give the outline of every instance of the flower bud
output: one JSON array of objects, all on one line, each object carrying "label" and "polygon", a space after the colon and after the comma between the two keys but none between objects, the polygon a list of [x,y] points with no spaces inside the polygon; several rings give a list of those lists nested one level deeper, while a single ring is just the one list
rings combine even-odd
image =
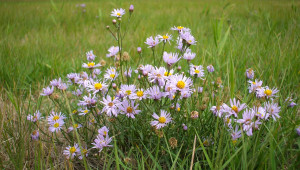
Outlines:
[{"label": "flower bud", "polygon": [[109,29],[111,27],[107,25],[106,28]]},{"label": "flower bud", "polygon": [[101,60],[100,62],[101,66],[105,66],[106,65],[106,61],[105,60]]},{"label": "flower bud", "polygon": [[114,19],[112,21],[113,24],[116,24],[117,21]]},{"label": "flower bud", "polygon": [[181,70],[181,66],[178,66],[177,69],[179,72]]},{"label": "flower bud", "polygon": [[214,72],[214,67],[211,65],[207,66],[208,73],[209,72]]},{"label": "flower bud", "polygon": [[199,113],[196,111],[192,111],[191,114],[191,118],[193,119],[197,119],[199,117]]},{"label": "flower bud", "polygon": [[117,86],[114,82],[112,85],[112,86],[114,89],[118,87]]},{"label": "flower bud", "polygon": [[142,52],[142,48],[141,47],[137,47],[137,52],[140,53]]},{"label": "flower bud", "polygon": [[129,54],[127,53],[129,52],[124,52],[122,57],[124,61],[128,61],[130,58]]},{"label": "flower bud", "polygon": [[131,14],[134,10],[134,6],[132,5],[130,5],[129,10],[129,11]]}]

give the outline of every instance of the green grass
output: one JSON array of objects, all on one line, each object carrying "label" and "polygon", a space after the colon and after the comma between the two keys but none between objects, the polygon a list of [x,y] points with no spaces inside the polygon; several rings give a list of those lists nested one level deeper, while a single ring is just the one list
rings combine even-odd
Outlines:
[{"label": "green grass", "polygon": [[[30,132],[32,128],[25,119],[27,114],[41,107],[42,99],[38,97],[42,87],[46,86],[51,79],[81,70],[81,65],[85,58],[85,52],[92,50],[101,59],[108,60],[105,56],[109,47],[116,44],[105,27],[111,24],[110,12],[115,8],[128,8],[130,4],[134,4],[135,10],[130,25],[124,28],[129,30],[123,47],[131,56],[130,65],[152,63],[152,53],[144,43],[147,37],[171,32],[170,27],[180,25],[190,28],[197,41],[197,45],[192,47],[193,51],[197,53],[197,57],[193,63],[205,65],[213,64],[216,71],[216,77],[220,76],[226,89],[231,97],[243,95],[246,90],[246,85],[244,73],[247,68],[252,67],[255,71],[256,77],[264,81],[264,85],[280,88],[279,100],[282,104],[287,95],[299,99],[300,53],[300,1],[240,1],[236,0],[216,1],[201,1],[193,0],[186,2],[181,0],[125,1],[41,1],[35,1],[0,1],[0,85],[1,95],[0,106],[1,110],[0,135],[0,154],[4,159],[0,160],[0,168],[8,168],[11,164],[15,169],[32,168],[43,169],[47,168],[68,167],[67,163],[62,163],[57,153],[48,154],[49,148],[53,150],[51,143],[34,145],[30,141]],[[299,155],[300,142],[295,133],[295,126],[300,124],[298,112],[299,107],[287,110],[283,107],[282,118],[281,122],[271,123],[261,128],[262,133],[257,133],[252,137],[243,136],[241,143],[235,147],[231,145],[229,137],[225,135],[226,129],[221,127],[223,122],[218,122],[207,112],[202,115],[204,119],[209,120],[209,125],[203,125],[202,130],[203,134],[197,133],[194,163],[194,168],[217,169],[280,169],[285,168],[296,169],[299,164]],[[100,157],[88,161],[90,168],[95,168],[98,163],[107,167],[114,167],[118,169],[135,168],[152,168],[163,169],[167,168],[186,169],[190,167],[193,150],[193,145],[187,146],[179,142],[177,150],[170,150],[167,139],[161,139],[160,144],[156,148],[157,138],[153,139],[153,143],[147,141],[147,135],[143,136],[135,129],[141,143],[130,148],[125,148],[122,142],[113,141],[115,146],[110,153],[104,153],[106,162]],[[217,146],[203,147],[203,135],[212,135]],[[135,50],[140,45],[143,50],[143,58],[141,63],[136,63],[139,56]],[[75,4],[86,3],[86,12],[84,13]],[[132,162],[126,165],[124,158],[130,157]],[[168,44],[164,50],[169,51],[173,50]],[[194,140],[194,136],[188,135],[187,139]],[[203,130],[214,129],[206,133]],[[158,148],[160,156],[157,160]],[[84,167],[81,163],[78,167]]]}]

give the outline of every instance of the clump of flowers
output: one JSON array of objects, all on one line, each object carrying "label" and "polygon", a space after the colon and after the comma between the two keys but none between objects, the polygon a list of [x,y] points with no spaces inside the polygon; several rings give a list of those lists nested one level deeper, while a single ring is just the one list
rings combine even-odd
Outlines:
[{"label": "clump of flowers", "polygon": [[[150,48],[152,63],[142,64],[135,68],[134,64],[130,63],[129,53],[123,51],[122,42],[126,35],[121,28],[122,21],[126,15],[126,11],[121,8],[112,10],[113,24],[117,31],[113,33],[109,26],[107,28],[117,43],[107,49],[108,53],[103,52],[100,56],[105,56],[99,64],[99,58],[91,51],[86,52],[86,58],[82,65],[83,72],[71,73],[64,77],[52,80],[49,86],[43,89],[41,95],[47,97],[52,103],[52,110],[42,113],[38,111],[28,116],[28,120],[37,125],[38,130],[33,131],[31,135],[33,140],[37,140],[46,133],[38,122],[43,120],[42,114],[46,117],[50,140],[60,146],[63,138],[65,149],[62,154],[70,161],[76,158],[83,159],[113,147],[112,142],[125,146],[137,146],[137,134],[149,139],[157,134],[162,137],[171,133],[179,135],[174,137],[169,136],[169,143],[172,149],[182,143],[180,134],[188,138],[189,133],[196,134],[195,132],[201,128],[205,128],[206,123],[214,124],[220,120],[227,129],[234,145],[238,144],[238,140],[244,133],[250,137],[260,129],[261,125],[270,121],[277,121],[280,117],[281,108],[277,100],[279,91],[276,87],[263,86],[263,80],[254,79],[254,69],[246,69],[246,75],[249,85],[247,95],[252,96],[257,102],[248,101],[237,96],[230,99],[226,97],[220,98],[221,94],[226,94],[221,77],[216,77],[217,68],[210,64],[205,66],[193,61],[198,55],[193,51],[193,47],[197,42],[190,29],[182,26],[175,26],[171,28],[174,34],[164,34],[150,37],[145,40],[145,44]],[[208,147],[216,143],[211,137],[205,136],[204,146]],[[176,51],[164,51],[165,45],[173,45]],[[286,100],[291,108],[296,105],[291,98]],[[142,57],[142,47],[137,47],[138,57]],[[130,5],[129,12],[131,17],[134,7]],[[60,96],[53,99],[53,94]],[[161,45],[163,50],[159,51]],[[87,154],[91,152],[95,154]]]}]

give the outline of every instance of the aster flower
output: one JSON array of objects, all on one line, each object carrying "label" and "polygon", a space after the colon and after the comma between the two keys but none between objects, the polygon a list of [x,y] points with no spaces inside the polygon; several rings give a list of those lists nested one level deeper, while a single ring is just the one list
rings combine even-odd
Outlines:
[{"label": "aster flower", "polygon": [[79,89],[75,90],[77,91],[72,91],[72,94],[76,96],[81,96],[82,95],[82,91]]},{"label": "aster flower", "polygon": [[262,107],[253,107],[253,110],[256,116],[260,119],[267,119],[269,116],[268,112],[267,114],[264,108]]},{"label": "aster flower", "polygon": [[249,88],[248,86],[249,93],[256,92],[256,90],[261,88],[263,82],[259,80],[255,79],[257,80],[253,81],[249,80],[248,83],[250,83]]},{"label": "aster flower", "polygon": [[47,119],[49,123],[57,121],[64,120],[66,118],[64,114],[60,112],[59,113],[53,112],[50,114],[50,117],[49,115]]},{"label": "aster flower", "polygon": [[125,14],[125,10],[121,8],[119,9],[115,9],[111,12],[111,16],[115,17],[120,18]]},{"label": "aster flower", "polygon": [[180,31],[180,36],[184,41],[185,42],[189,45],[187,46],[191,45],[195,45],[196,43],[195,39],[191,34],[189,31],[182,31],[181,33]]},{"label": "aster flower", "polygon": [[65,90],[69,87],[68,86],[66,83],[60,83],[58,87],[57,88],[64,91]]},{"label": "aster flower", "polygon": [[83,68],[87,68],[91,69],[96,68],[102,66],[98,63],[99,64],[95,64],[94,62],[91,62],[87,63],[83,63],[82,66]]},{"label": "aster flower", "polygon": [[204,75],[204,70],[202,65],[196,66],[197,65],[192,65],[191,63],[190,68],[190,74],[191,76],[195,75],[199,78],[203,79]]},{"label": "aster flower", "polygon": [[138,100],[146,99],[146,95],[143,89],[141,88],[139,89],[137,89],[135,93],[132,93],[130,98],[135,99],[140,99]]},{"label": "aster flower", "polygon": [[61,130],[63,125],[64,125],[64,121],[61,119],[57,119],[59,120],[49,122],[50,128],[49,126],[49,131],[53,132],[57,132]]},{"label": "aster flower", "polygon": [[212,110],[212,112],[215,116],[222,117],[222,113],[223,114],[225,110],[224,110],[223,106],[212,106],[210,110],[211,112]]},{"label": "aster flower", "polygon": [[165,96],[165,93],[160,91],[160,88],[159,87],[155,85],[156,86],[153,86],[146,90],[146,92],[145,92],[148,97],[148,98],[156,100],[158,100]]},{"label": "aster flower", "polygon": [[148,64],[144,66],[143,64],[139,69],[143,72],[141,73],[145,76],[148,76],[149,73],[153,71],[152,70],[155,68],[151,65]]},{"label": "aster flower", "polygon": [[[266,104],[265,102],[265,107],[266,115],[267,113],[270,117],[271,115],[275,122],[276,120],[276,118],[280,118],[279,114],[280,110],[280,108],[277,103],[273,103],[267,102]],[[266,119],[269,117],[264,118]]]},{"label": "aster flower", "polygon": [[102,114],[103,113],[105,112],[110,118],[112,115],[117,116],[119,112],[118,106],[120,105],[120,101],[116,98],[112,99],[111,96],[108,95],[105,99],[105,97],[103,97],[103,101],[100,101],[104,106],[102,110]]},{"label": "aster flower", "polygon": [[82,125],[80,124],[74,124],[74,126],[71,126],[69,127],[67,132],[69,133],[70,132],[74,130],[74,129],[78,129],[82,127]]},{"label": "aster flower", "polygon": [[61,78],[57,79],[53,79],[51,82],[50,80],[50,85],[56,87],[61,83]]},{"label": "aster flower", "polygon": [[36,122],[42,118],[44,117],[41,117],[41,114],[38,109],[33,115],[29,115],[27,116],[27,120],[31,121],[32,122]]},{"label": "aster flower", "polygon": [[[73,83],[79,84],[78,83],[81,79],[79,74],[75,73],[71,73],[67,75],[68,81],[68,82]],[[59,85],[61,84],[63,83],[59,83]]]},{"label": "aster flower", "polygon": [[86,109],[88,108],[81,109],[81,107],[78,111],[80,116],[83,116],[89,113],[90,110]]},{"label": "aster flower", "polygon": [[74,146],[70,146],[66,147],[66,148],[63,152],[63,153],[66,157],[68,159],[72,159],[77,155],[80,153],[80,149],[78,144],[75,143]]},{"label": "aster flower", "polygon": [[298,135],[300,136],[300,126],[298,126],[298,128],[296,130]]},{"label": "aster flower", "polygon": [[182,74],[177,74],[170,76],[170,77],[167,83],[169,83],[171,88],[172,87],[175,90],[183,91],[184,90],[189,90],[192,85],[193,85],[193,81],[190,78],[186,77]]},{"label": "aster flower", "polygon": [[248,68],[250,69],[247,69],[245,74],[248,79],[253,79],[254,77],[254,70],[252,68]]},{"label": "aster flower", "polygon": [[94,95],[93,98],[90,93],[89,96],[85,96],[84,95],[83,100],[79,101],[78,105],[81,106],[94,107],[96,105],[97,99]]},{"label": "aster flower", "polygon": [[238,117],[238,113],[244,109],[246,108],[246,104],[245,103],[241,104],[240,103],[239,101],[234,98],[233,101],[231,98],[230,101],[230,108],[228,105],[224,104],[223,103],[223,107],[225,111],[226,112],[230,114],[228,115],[235,115],[233,116]]},{"label": "aster flower", "polygon": [[256,90],[256,96],[260,98],[263,97],[269,98],[276,97],[278,97],[274,95],[280,91],[275,88],[271,89],[267,86]]},{"label": "aster flower", "polygon": [[38,140],[39,136],[39,131],[38,130],[34,130],[31,134],[31,139],[34,140]]},{"label": "aster flower", "polygon": [[124,76],[127,77],[131,77],[132,71],[131,66],[129,69],[124,71]]},{"label": "aster flower", "polygon": [[233,144],[235,144],[236,143],[238,138],[242,137],[241,132],[241,130],[237,130],[240,128],[237,126],[235,126],[235,130],[232,130],[231,135]]},{"label": "aster flower", "polygon": [[78,158],[81,160],[84,158],[82,157],[87,157],[89,152],[88,153],[87,147],[83,147],[81,150],[81,152],[77,152],[80,154],[78,154]]},{"label": "aster flower", "polygon": [[179,57],[178,59],[178,54],[176,53],[170,53],[164,52],[163,54],[163,58],[164,62],[168,64],[170,66],[174,64],[175,63],[181,59]]},{"label": "aster flower", "polygon": [[105,137],[102,135],[98,134],[96,140],[95,138],[94,143],[91,144],[95,146],[93,148],[99,149],[99,152],[101,152],[104,147],[111,147],[113,146],[108,144],[112,141],[112,138],[107,135]]},{"label": "aster flower", "polygon": [[111,46],[108,50],[109,53],[105,56],[108,57],[116,56],[117,55],[119,51],[119,47],[117,46]]},{"label": "aster flower", "polygon": [[96,81],[90,80],[86,86],[89,92],[91,92],[92,90],[93,94],[95,94],[99,92],[103,92],[107,91],[108,84],[107,86],[104,82],[98,81]]},{"label": "aster flower", "polygon": [[159,86],[164,86],[165,84],[165,82],[168,78],[168,76],[172,75],[174,71],[172,68],[168,73],[168,69],[167,71],[164,67],[157,68],[157,67],[155,68],[148,74],[148,78],[150,82],[157,83],[158,83]]},{"label": "aster flower", "polygon": [[159,44],[159,38],[157,37],[153,38],[152,36],[148,38],[147,38],[145,43],[150,47],[147,48],[153,48],[157,45]]},{"label": "aster flower", "polygon": [[187,89],[189,88],[185,89],[184,89],[180,91],[181,99],[183,98],[187,98],[191,97],[192,93],[193,93],[193,89]]},{"label": "aster flower", "polygon": [[253,119],[255,116],[255,114],[253,110],[250,110],[246,109],[243,114],[243,118],[242,119],[238,119],[237,122],[243,124],[243,130],[247,132],[245,133],[249,136],[252,136],[252,128],[259,124],[260,123],[259,120],[254,121]]},{"label": "aster flower", "polygon": [[40,94],[43,96],[49,96],[53,94],[54,90],[54,86],[50,87],[52,88],[49,87],[43,88],[43,93]]},{"label": "aster flower", "polygon": [[101,127],[103,128],[98,129],[98,134],[104,136],[108,135],[109,129],[105,126]]},{"label": "aster flower", "polygon": [[88,62],[94,61],[95,57],[97,57],[93,54],[93,50],[89,51],[86,53],[87,60],[90,61]]},{"label": "aster flower", "polygon": [[212,65],[208,65],[207,67],[207,71],[211,73],[214,72],[214,67]]},{"label": "aster flower", "polygon": [[172,121],[171,115],[167,112],[165,110],[161,110],[160,116],[159,116],[155,113],[153,113],[152,117],[157,120],[151,121],[150,125],[151,123],[151,126],[155,126],[157,130],[158,129],[159,129],[166,126],[166,125]]},{"label": "aster flower", "polygon": [[169,44],[172,39],[172,35],[166,34],[164,35],[158,35],[158,37],[160,40],[160,41],[164,43],[169,42]]},{"label": "aster flower", "polygon": [[186,130],[189,128],[184,124],[182,124],[183,130],[187,131]]},{"label": "aster flower", "polygon": [[188,61],[190,61],[194,59],[196,55],[196,53],[192,53],[191,51],[186,51],[183,56],[183,58],[187,60]]},{"label": "aster flower", "polygon": [[137,114],[142,111],[138,110],[137,111],[138,103],[136,106],[134,101],[135,100],[133,100],[129,102],[126,100],[125,100],[120,104],[119,109],[121,110],[121,114],[126,114],[127,117],[130,117],[134,119],[136,114]]},{"label": "aster flower", "polygon": [[291,97],[289,97],[284,101],[289,103],[288,107],[292,107],[291,108],[297,105]]},{"label": "aster flower", "polygon": [[112,67],[110,67],[110,68],[106,70],[106,72],[104,76],[105,79],[114,80],[118,77],[118,72],[117,74],[116,68]]},{"label": "aster flower", "polygon": [[124,97],[128,97],[129,99],[133,99],[132,96],[132,94],[136,92],[136,86],[134,85],[121,85],[120,90],[122,93],[123,95],[124,93]]},{"label": "aster flower", "polygon": [[178,33],[185,31],[183,32],[188,32],[191,30],[188,28],[186,28],[182,26],[175,26],[170,29],[173,30],[180,32]]}]

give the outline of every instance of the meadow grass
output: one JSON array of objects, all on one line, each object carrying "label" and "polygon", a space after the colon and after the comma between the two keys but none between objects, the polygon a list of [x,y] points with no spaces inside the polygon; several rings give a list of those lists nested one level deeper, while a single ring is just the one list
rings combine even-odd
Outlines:
[{"label": "meadow grass", "polygon": [[[170,28],[175,25],[182,25],[190,28],[197,41],[197,45],[192,47],[193,51],[197,53],[197,58],[192,62],[204,65],[214,64],[217,75],[223,80],[225,88],[230,92],[226,98],[243,95],[247,88],[247,84],[244,73],[247,68],[252,67],[255,71],[256,77],[262,80],[271,87],[276,87],[280,89],[279,101],[283,104],[286,97],[291,96],[295,98],[299,97],[300,51],[299,34],[300,14],[299,9],[300,5],[299,1],[239,1],[235,0],[221,1],[182,1],[178,0],[150,1],[114,1],[0,1],[0,54],[1,122],[0,126],[1,152],[0,168],[8,168],[12,165],[14,169],[33,168],[39,169],[71,167],[64,163],[59,148],[55,149],[51,143],[34,143],[30,141],[31,126],[26,120],[26,115],[41,107],[42,99],[38,97],[42,87],[46,86],[50,80],[59,77],[64,77],[67,73],[79,71],[86,52],[92,50],[101,59],[107,60],[105,56],[108,48],[115,42],[106,29],[106,25],[111,25],[112,19],[109,15],[112,9],[122,7],[127,9],[130,4],[134,4],[135,8],[134,14],[128,27],[128,34],[122,46],[131,56],[130,64],[135,67],[139,64],[152,63],[151,52],[144,43],[147,37],[158,34],[171,33]],[[262,127],[263,134],[258,133],[252,138],[243,138],[242,143],[236,147],[232,147],[225,133],[225,128],[220,128],[221,122],[213,123],[217,120],[210,117],[209,112],[203,113],[203,119],[210,119],[209,123],[196,136],[190,135],[186,138],[195,140],[196,146],[185,146],[181,142],[175,150],[169,148],[167,137],[161,139],[164,148],[158,152],[158,147],[153,146],[154,142],[150,142],[137,132],[135,135],[142,139],[143,144],[125,148],[124,142],[114,143],[113,151],[105,153],[97,158],[88,160],[91,168],[101,167],[151,169],[178,168],[185,169],[190,167],[192,157],[194,157],[194,168],[217,169],[250,169],[283,168],[296,169],[299,165],[300,140],[295,131],[296,126],[300,124],[298,107],[288,109],[283,107],[281,114],[285,115],[279,123],[272,123]],[[217,139],[218,147],[207,147],[203,145],[202,137],[209,134]],[[135,50],[140,45],[143,50],[143,57],[141,62],[137,63],[139,55]],[[82,12],[81,8],[75,5],[81,3],[86,3],[86,12]],[[73,166],[84,167],[80,162]],[[171,47],[167,45],[165,51],[170,51]],[[130,158],[129,163],[124,162],[125,158]]]}]

